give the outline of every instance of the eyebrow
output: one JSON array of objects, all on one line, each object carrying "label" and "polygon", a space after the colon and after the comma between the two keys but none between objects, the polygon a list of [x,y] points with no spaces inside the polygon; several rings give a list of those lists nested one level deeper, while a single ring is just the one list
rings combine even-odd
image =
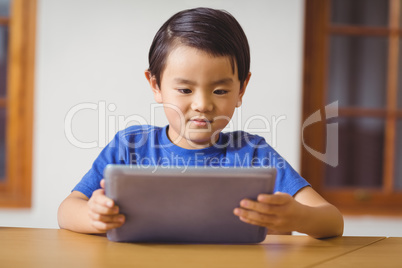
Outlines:
[{"label": "eyebrow", "polygon": [[[233,79],[231,78],[225,78],[223,79],[222,79],[212,82],[211,85],[213,85],[228,84],[233,83]],[[182,78],[175,78],[174,81],[178,83],[192,85],[196,85],[196,82]]]}]

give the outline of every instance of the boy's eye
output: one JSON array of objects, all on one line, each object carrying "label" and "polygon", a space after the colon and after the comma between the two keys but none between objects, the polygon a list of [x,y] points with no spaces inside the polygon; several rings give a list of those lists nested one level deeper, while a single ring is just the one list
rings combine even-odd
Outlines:
[{"label": "boy's eye", "polygon": [[189,89],[178,89],[179,92],[185,94],[189,94],[193,92]]},{"label": "boy's eye", "polygon": [[225,90],[215,90],[214,93],[218,95],[223,95],[227,93],[229,91]]}]

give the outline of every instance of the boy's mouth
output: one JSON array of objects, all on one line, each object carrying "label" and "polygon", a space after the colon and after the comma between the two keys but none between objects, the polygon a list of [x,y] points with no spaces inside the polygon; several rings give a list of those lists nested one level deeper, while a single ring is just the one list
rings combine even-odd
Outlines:
[{"label": "boy's mouth", "polygon": [[204,127],[213,122],[213,120],[209,120],[206,118],[193,118],[188,121],[192,122],[195,125],[199,127]]}]

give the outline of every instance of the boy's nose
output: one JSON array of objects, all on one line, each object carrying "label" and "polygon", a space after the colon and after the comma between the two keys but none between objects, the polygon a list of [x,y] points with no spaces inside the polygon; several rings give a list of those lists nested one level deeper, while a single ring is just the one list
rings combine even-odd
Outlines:
[{"label": "boy's nose", "polygon": [[208,97],[204,96],[197,96],[192,103],[192,109],[198,112],[202,112],[201,113],[212,111],[213,107],[213,105],[211,101]]}]

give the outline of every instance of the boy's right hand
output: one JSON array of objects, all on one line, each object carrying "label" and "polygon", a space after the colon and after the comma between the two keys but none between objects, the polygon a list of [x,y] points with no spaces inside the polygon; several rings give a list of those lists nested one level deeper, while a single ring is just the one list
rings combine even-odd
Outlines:
[{"label": "boy's right hand", "polygon": [[119,213],[119,207],[115,205],[114,201],[110,198],[106,197],[104,188],[105,182],[103,178],[100,183],[101,185],[101,189],[96,190],[88,201],[88,205],[89,209],[88,213],[91,221],[91,225],[99,231],[104,232],[111,229],[117,228],[123,225],[125,221],[125,216]]}]

